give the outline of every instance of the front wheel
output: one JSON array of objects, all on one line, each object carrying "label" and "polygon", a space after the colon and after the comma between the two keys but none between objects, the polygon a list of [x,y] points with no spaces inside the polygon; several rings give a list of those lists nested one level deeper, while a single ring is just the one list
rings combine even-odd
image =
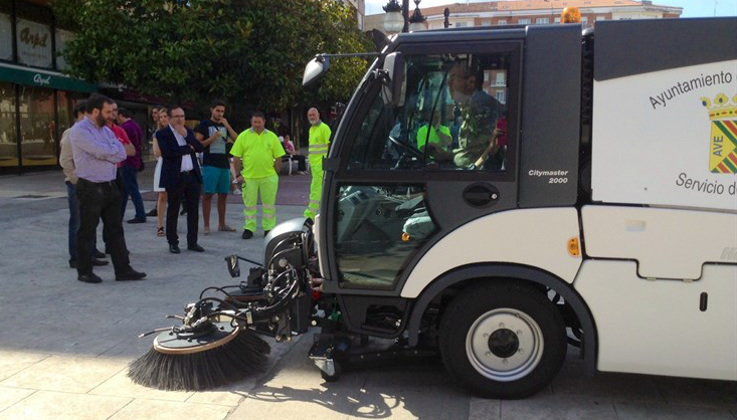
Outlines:
[{"label": "front wheel", "polygon": [[489,398],[521,398],[534,394],[552,381],[562,365],[566,351],[565,327],[561,315],[541,291],[523,286],[505,282],[495,283],[490,282],[471,287],[456,297],[446,309],[440,327],[440,348],[444,364],[455,381],[475,394]]}]

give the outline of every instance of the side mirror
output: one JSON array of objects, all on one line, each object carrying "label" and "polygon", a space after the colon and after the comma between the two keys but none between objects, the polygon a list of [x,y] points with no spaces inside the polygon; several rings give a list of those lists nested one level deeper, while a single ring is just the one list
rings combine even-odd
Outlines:
[{"label": "side mirror", "polygon": [[306,65],[303,75],[302,85],[305,87],[313,83],[320,78],[323,74],[327,72],[329,68],[329,57],[318,55]]},{"label": "side mirror", "polygon": [[233,278],[240,277],[239,259],[237,255],[231,255],[224,258],[227,263],[227,266],[229,273]]},{"label": "side mirror", "polygon": [[403,96],[405,65],[401,52],[394,52],[389,54],[385,57],[382,69],[385,75],[390,79],[384,83],[383,90],[383,95],[387,102],[388,103],[394,106],[401,106],[403,101]]}]

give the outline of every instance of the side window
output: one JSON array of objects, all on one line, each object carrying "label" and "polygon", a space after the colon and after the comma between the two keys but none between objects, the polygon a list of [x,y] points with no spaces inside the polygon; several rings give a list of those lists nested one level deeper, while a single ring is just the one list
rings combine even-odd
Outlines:
[{"label": "side window", "polygon": [[336,254],[341,286],[352,288],[393,289],[396,281],[402,274],[407,262],[432,234],[437,231],[437,226],[430,215],[425,202],[425,191],[421,185],[345,185],[340,187],[335,219],[336,227]]},{"label": "side window", "polygon": [[509,145],[507,131],[510,61],[510,54],[409,55],[405,57],[404,96],[400,106],[392,107],[382,96],[382,91],[378,92],[361,126],[351,150],[348,169],[413,170],[442,170],[465,171],[478,170],[503,172],[508,168],[507,156]]}]

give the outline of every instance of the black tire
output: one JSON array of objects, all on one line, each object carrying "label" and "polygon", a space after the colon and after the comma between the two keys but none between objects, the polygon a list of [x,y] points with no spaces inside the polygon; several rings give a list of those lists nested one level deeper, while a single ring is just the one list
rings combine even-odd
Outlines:
[{"label": "black tire", "polygon": [[476,395],[486,398],[515,399],[529,396],[537,392],[550,383],[561,367],[566,353],[566,339],[565,326],[561,315],[541,290],[510,282],[491,280],[482,284],[472,286],[459,294],[446,308],[440,326],[440,349],[444,365],[452,378],[460,385]]},{"label": "black tire", "polygon": [[330,375],[325,372],[321,370],[321,376],[324,381],[328,383],[330,383],[337,382],[342,372],[342,368],[341,364],[337,361],[334,361],[335,374],[331,375]]}]

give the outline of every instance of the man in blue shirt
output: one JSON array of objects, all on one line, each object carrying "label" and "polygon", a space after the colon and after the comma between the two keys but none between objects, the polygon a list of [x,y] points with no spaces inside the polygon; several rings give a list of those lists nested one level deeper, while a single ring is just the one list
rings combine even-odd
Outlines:
[{"label": "man in blue shirt", "polygon": [[90,283],[98,283],[103,280],[92,272],[91,243],[95,235],[98,222],[102,217],[104,236],[108,242],[107,246],[110,250],[117,281],[143,279],[147,274],[133,270],[130,265],[123,233],[121,214],[121,194],[116,180],[117,172],[117,163],[126,159],[133,146],[120,143],[110,129],[105,126],[106,119],[112,116],[113,101],[103,95],[92,94],[87,102],[87,116],[82,120],[74,124],[69,133],[69,141],[72,147],[75,168],[74,173],[78,178],[76,189],[80,212],[80,224],[77,234],[77,268],[79,281]]},{"label": "man in blue shirt", "polygon": [[204,146],[202,165],[203,191],[202,205],[203,213],[203,233],[206,235],[210,233],[210,218],[211,202],[213,194],[217,194],[218,226],[218,231],[234,232],[235,229],[227,225],[225,220],[227,197],[231,189],[229,150],[237,135],[224,116],[226,107],[224,102],[220,100],[214,100],[210,108],[211,116],[210,120],[202,120],[194,130],[196,139]]}]

